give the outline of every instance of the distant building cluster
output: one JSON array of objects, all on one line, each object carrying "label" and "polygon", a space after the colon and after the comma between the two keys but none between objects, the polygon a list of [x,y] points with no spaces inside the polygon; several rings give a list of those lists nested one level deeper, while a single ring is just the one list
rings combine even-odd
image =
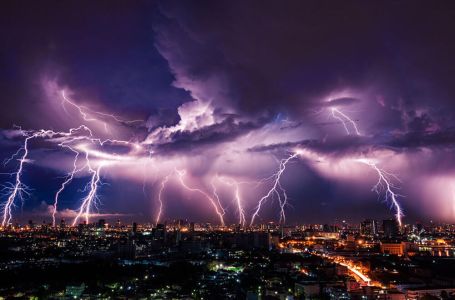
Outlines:
[{"label": "distant building cluster", "polygon": [[238,225],[216,226],[209,223],[196,223],[185,220],[174,220],[161,224],[123,224],[119,221],[111,223],[101,219],[94,223],[68,226],[63,220],[55,227],[45,223],[8,226],[0,231],[0,270],[11,275],[0,283],[0,298],[102,299],[284,299],[455,299],[455,225],[441,224],[408,224],[401,227],[393,220],[365,220],[358,224],[350,224],[344,221],[336,224],[306,224],[291,226],[273,223],[268,223],[246,228]]}]

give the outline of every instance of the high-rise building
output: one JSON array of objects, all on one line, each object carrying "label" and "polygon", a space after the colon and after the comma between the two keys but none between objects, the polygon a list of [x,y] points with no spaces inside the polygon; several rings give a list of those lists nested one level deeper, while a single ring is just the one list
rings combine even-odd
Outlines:
[{"label": "high-rise building", "polygon": [[375,220],[367,219],[360,223],[360,233],[365,236],[373,236],[377,234],[378,232],[377,223]]},{"label": "high-rise building", "polygon": [[157,225],[154,231],[154,238],[158,240],[164,241],[166,236],[166,228],[165,224],[157,224]]},{"label": "high-rise building", "polygon": [[133,222],[132,227],[132,233],[135,234],[137,233],[137,223],[135,222]]},{"label": "high-rise building", "polygon": [[176,245],[179,245],[181,240],[182,240],[182,234],[180,229],[176,229],[178,230],[175,230],[175,239]]},{"label": "high-rise building", "polygon": [[78,226],[78,234],[81,235],[84,233],[85,223],[79,223]]},{"label": "high-rise building", "polygon": [[338,232],[339,230],[339,228],[335,225],[324,224],[323,227],[323,232]]},{"label": "high-rise building", "polygon": [[398,237],[399,233],[399,227],[397,221],[394,219],[386,219],[388,220],[383,220],[383,227],[384,237],[389,238],[394,238]]},{"label": "high-rise building", "polygon": [[63,229],[66,227],[66,223],[64,219],[61,219],[60,224],[60,228]]}]

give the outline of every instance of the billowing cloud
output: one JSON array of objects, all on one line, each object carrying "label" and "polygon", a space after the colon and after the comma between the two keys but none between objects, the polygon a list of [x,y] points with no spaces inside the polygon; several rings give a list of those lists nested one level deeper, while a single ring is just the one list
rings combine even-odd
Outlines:
[{"label": "billowing cloud", "polygon": [[[438,4],[357,2],[325,4],[302,2],[261,2],[203,1],[195,3],[164,1],[156,5],[130,8],[124,17],[122,5],[115,5],[107,20],[121,19],[129,32],[141,27],[135,34],[118,35],[106,32],[106,23],[86,27],[85,33],[95,28],[104,41],[89,35],[79,44],[65,34],[75,28],[69,26],[64,34],[51,26],[38,27],[49,40],[50,50],[39,49],[33,70],[33,83],[19,76],[27,93],[6,92],[16,101],[5,103],[4,120],[16,119],[25,131],[16,130],[2,121],[0,145],[8,155],[15,153],[25,138],[44,128],[66,133],[40,136],[30,141],[30,151],[24,169],[41,168],[65,175],[80,167],[74,178],[90,185],[97,174],[108,180],[150,186],[151,215],[156,218],[157,197],[198,201],[196,207],[223,213],[232,222],[237,221],[241,210],[230,193],[238,182],[245,216],[251,217],[259,201],[271,188],[284,159],[291,157],[274,199],[268,199],[260,220],[276,219],[282,204],[277,195],[288,189],[291,220],[298,220],[313,203],[325,203],[318,208],[329,219],[351,203],[377,203],[377,195],[370,190],[377,180],[377,172],[367,162],[373,162],[383,170],[395,175],[400,191],[406,217],[419,218],[429,211],[422,208],[437,196],[440,208],[430,214],[450,221],[453,216],[441,214],[442,207],[453,205],[448,195],[455,168],[452,157],[455,139],[454,105],[455,87],[450,81],[455,75],[453,57],[455,28],[453,10],[438,10]],[[77,204],[60,208],[58,213],[73,217]],[[91,44],[110,55],[95,56]],[[14,163],[20,162],[16,156],[6,168],[14,173]],[[70,17],[81,29],[85,27],[77,16]],[[368,208],[352,217],[371,216]],[[166,212],[165,201],[163,216],[172,217],[173,211]],[[50,62],[41,63],[48,52]],[[22,72],[28,68],[20,62]],[[218,187],[221,199],[215,196]],[[34,93],[32,100],[25,96]]]}]

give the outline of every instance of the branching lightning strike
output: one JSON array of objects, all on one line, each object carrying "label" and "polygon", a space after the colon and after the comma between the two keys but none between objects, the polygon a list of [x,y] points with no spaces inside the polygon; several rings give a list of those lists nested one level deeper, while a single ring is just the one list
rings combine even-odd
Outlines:
[{"label": "branching lightning strike", "polygon": [[161,216],[163,212],[163,193],[167,183],[169,180],[170,175],[168,175],[161,181],[160,186],[160,188],[158,194],[158,202],[159,206],[157,216],[156,214],[155,224],[158,224],[161,218]]},{"label": "branching lightning strike", "polygon": [[61,193],[63,192],[67,185],[69,185],[72,181],[74,177],[77,172],[81,171],[81,169],[78,169],[77,164],[79,156],[80,153],[72,148],[68,146],[65,147],[67,147],[72,151],[76,154],[75,155],[73,163],[73,168],[67,175],[61,185],[59,189],[56,193],[54,197],[54,201],[52,213],[52,223],[54,228],[56,225],[56,217],[58,206],[59,198]]},{"label": "branching lightning strike", "polygon": [[67,96],[64,90],[61,91],[62,101],[62,107],[66,112],[65,104],[68,104],[76,109],[79,113],[83,119],[83,120],[92,122],[94,121],[98,121],[103,123],[107,132],[108,130],[107,123],[96,118],[91,116],[95,115],[106,118],[109,118],[121,124],[126,124],[128,125],[136,123],[142,123],[144,120],[124,120],[112,114],[108,114],[101,112],[93,111],[86,107],[82,105],[78,105]]},{"label": "branching lightning strike", "polygon": [[[400,195],[393,190],[399,188],[393,184],[392,178],[398,181],[400,181],[396,175],[389,173],[382,169],[378,167],[376,163],[371,160],[362,158],[360,159],[356,159],[355,161],[362,163],[372,168],[378,175],[378,182],[373,186],[372,191],[375,191],[379,196],[383,190],[385,194],[385,200],[386,202],[390,201],[395,210],[395,217],[401,228],[402,222],[403,212],[401,207],[397,199]],[[355,121],[335,107],[331,107],[332,116],[340,121],[343,125],[348,135],[352,134],[346,123],[350,123],[356,135],[361,135],[359,130]]]},{"label": "branching lightning strike", "polygon": [[222,226],[225,226],[224,217],[225,210],[221,207],[218,207],[217,202],[215,199],[204,191],[200,189],[191,187],[186,184],[184,180],[184,175],[185,177],[186,171],[184,170],[176,170],[177,176],[178,174],[179,181],[183,187],[189,191],[194,192],[196,192],[202,195],[209,200],[213,207],[214,207],[215,211],[219,218]]},{"label": "branching lightning strike", "polygon": [[340,110],[334,107],[331,108],[331,113],[334,118],[338,120],[343,124],[344,128],[348,135],[351,135],[351,130],[349,130],[349,128],[347,124],[347,123],[352,125],[351,126],[356,135],[360,136],[361,135],[357,125],[356,122]]},{"label": "branching lightning strike", "polygon": [[28,154],[28,144],[29,140],[39,135],[36,133],[31,136],[26,136],[23,147],[17,152],[13,156],[13,157],[17,156],[19,152],[23,152],[23,155],[19,159],[19,166],[16,172],[13,174],[15,178],[15,182],[12,186],[5,188],[8,192],[9,195],[6,202],[3,207],[2,227],[10,224],[12,217],[12,208],[17,197],[22,201],[24,201],[24,193],[28,195],[28,187],[22,183],[21,178],[23,170],[24,165],[27,160]]},{"label": "branching lightning strike", "polygon": [[[23,194],[28,194],[28,187],[23,183],[21,179],[25,164],[28,160],[29,150],[29,141],[36,138],[43,138],[54,139],[54,141],[63,140],[57,145],[63,148],[70,150],[75,154],[72,170],[68,173],[54,197],[54,201],[52,209],[52,222],[55,227],[59,199],[61,194],[74,178],[75,174],[86,168],[91,175],[90,183],[87,185],[88,193],[78,210],[78,213],[72,224],[76,224],[80,217],[84,216],[87,222],[90,215],[92,206],[96,206],[96,202],[98,198],[97,192],[100,181],[100,169],[110,161],[129,160],[133,158],[118,156],[91,149],[84,143],[95,144],[103,147],[106,143],[130,146],[136,149],[141,148],[140,145],[127,141],[111,139],[102,140],[94,137],[92,130],[84,124],[76,128],[72,128],[67,132],[58,132],[50,130],[24,131],[20,129],[20,131],[25,137],[23,145],[20,149],[3,163],[7,164],[18,157],[19,164],[16,172],[9,174],[15,178],[15,181],[2,189],[5,194],[7,199],[2,208],[2,227],[10,225],[12,217],[12,209],[15,205],[15,200],[20,199],[23,203],[25,195]],[[115,121],[124,124],[130,124],[138,122],[142,122],[142,120],[125,121],[113,115],[91,111],[86,107],[78,105],[65,95],[65,91],[61,91],[62,101],[62,107],[66,103],[77,109],[83,120],[88,121],[100,121],[90,115],[112,118]],[[81,152],[85,152],[85,164],[78,168],[78,160]],[[91,166],[90,155],[100,160],[98,167]]]},{"label": "branching lightning strike", "polygon": [[285,189],[281,186],[280,179],[286,168],[286,165],[293,159],[297,157],[300,153],[296,151],[286,158],[281,160],[279,164],[279,168],[277,172],[270,177],[273,181],[273,184],[271,188],[259,201],[253,214],[251,218],[250,225],[251,226],[253,225],[255,218],[259,215],[259,211],[260,211],[263,203],[268,199],[269,199],[275,195],[279,201],[280,211],[280,223],[284,223],[286,219],[285,212],[285,207],[287,203],[288,198]]},{"label": "branching lightning strike", "polygon": [[376,192],[379,196],[382,190],[385,194],[385,201],[390,201],[395,210],[395,217],[400,227],[402,226],[402,218],[404,214],[400,205],[397,198],[403,196],[393,191],[399,187],[394,185],[392,178],[399,181],[396,175],[385,171],[378,167],[376,163],[371,160],[367,159],[359,159],[355,160],[369,166],[374,170],[375,170],[378,175],[378,179],[377,183],[373,186],[372,190]]},{"label": "branching lightning strike", "polygon": [[[118,155],[98,150],[89,146],[101,147],[106,144],[127,146],[138,150],[142,149],[142,145],[129,141],[110,139],[102,139],[95,137],[91,129],[85,124],[65,132],[56,132],[51,130],[21,131],[25,139],[22,147],[7,160],[5,164],[17,159],[19,163],[16,172],[9,174],[14,177],[14,182],[3,188],[7,199],[2,208],[2,227],[9,225],[12,219],[12,210],[17,199],[23,201],[28,192],[28,188],[22,181],[22,175],[25,165],[29,160],[29,143],[32,139],[41,138],[59,142],[58,146],[74,153],[74,158],[72,168],[65,177],[55,195],[52,210],[52,222],[55,227],[59,200],[66,187],[72,182],[76,174],[86,169],[90,175],[90,180],[86,187],[87,194],[83,199],[76,216],[73,221],[73,225],[77,224],[82,217],[88,222],[93,207],[96,207],[99,200],[98,191],[101,184],[101,170],[112,162],[129,161],[134,160],[133,155]],[[216,188],[215,180],[233,188],[235,202],[237,207],[239,222],[242,226],[246,226],[246,215],[240,191],[240,183],[234,179],[218,176],[211,181],[213,196],[202,189],[189,186],[185,181],[186,170],[177,170],[162,179],[158,193],[158,201],[159,207],[155,220],[156,224],[160,221],[163,211],[163,194],[170,177],[176,174],[181,185],[186,190],[200,194],[208,200],[213,207],[223,226],[225,225],[224,218],[225,212]],[[277,198],[280,207],[279,220],[282,224],[286,222],[285,209],[288,203],[288,196],[281,183],[281,179],[288,163],[301,154],[299,151],[293,151],[288,157],[280,160],[278,170],[264,181],[273,183],[271,187],[263,197],[259,199],[250,220],[252,226],[266,200]],[[378,182],[373,186],[372,190],[379,194],[385,192],[385,200],[391,202],[395,210],[395,216],[401,227],[403,214],[402,210],[397,200],[401,195],[395,192],[398,187],[394,185],[393,180],[399,180],[394,174],[389,173],[378,167],[376,163],[368,159],[357,159],[355,160],[370,167],[378,174]],[[70,106],[76,110],[84,121],[94,121],[103,123],[106,129],[108,119],[123,124],[132,124],[144,121],[140,120],[126,121],[114,115],[94,111],[73,101],[66,95],[65,91],[61,91],[62,107],[66,110],[65,105]],[[332,117],[341,122],[347,134],[361,135],[356,122],[339,109],[332,107],[331,112]],[[81,162],[81,154],[85,156],[84,163]],[[96,163],[90,159],[96,159]]]},{"label": "branching lightning strike", "polygon": [[[239,223],[242,227],[246,225],[246,220],[245,211],[243,207],[243,203],[240,192],[240,183],[237,181],[231,178],[222,177],[217,175],[216,178],[219,181],[229,186],[234,188],[234,194],[235,202],[236,204],[239,217]],[[217,195],[215,186],[213,182],[212,181],[213,190],[215,195],[218,200],[219,204],[220,203],[218,195]]]},{"label": "branching lightning strike", "polygon": [[99,199],[97,193],[98,188],[100,184],[100,173],[102,168],[104,164],[102,161],[97,168],[92,168],[88,159],[88,153],[86,157],[89,171],[92,175],[89,185],[89,192],[85,198],[84,198],[76,216],[73,221],[72,225],[75,226],[80,218],[83,217],[85,218],[85,222],[88,223],[91,212],[91,208],[94,204],[96,207],[96,203]]}]

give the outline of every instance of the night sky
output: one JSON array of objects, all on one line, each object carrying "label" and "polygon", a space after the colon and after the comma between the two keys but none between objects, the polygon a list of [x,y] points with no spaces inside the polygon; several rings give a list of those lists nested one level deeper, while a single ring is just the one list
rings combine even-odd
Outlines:
[{"label": "night sky", "polygon": [[[405,222],[436,220],[455,223],[455,2],[449,1],[105,1],[2,1],[0,5],[0,102],[0,153],[5,162],[0,171],[0,182],[5,187],[1,199],[3,220],[8,220],[7,202],[12,199],[10,222],[51,219],[56,193],[73,169],[78,170],[59,196],[54,216],[70,220],[109,218],[153,222],[179,218],[219,223],[222,218],[227,224],[272,221],[294,223],[357,221],[367,218],[393,218],[399,205]],[[28,195],[11,197],[21,163],[20,183],[29,186]],[[24,140],[43,129],[54,131],[30,139],[27,145],[28,154],[24,160]],[[98,175],[94,202],[84,205]],[[64,134],[82,125],[86,129]]]}]

